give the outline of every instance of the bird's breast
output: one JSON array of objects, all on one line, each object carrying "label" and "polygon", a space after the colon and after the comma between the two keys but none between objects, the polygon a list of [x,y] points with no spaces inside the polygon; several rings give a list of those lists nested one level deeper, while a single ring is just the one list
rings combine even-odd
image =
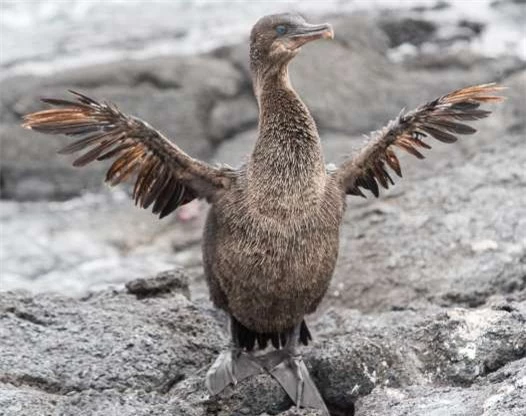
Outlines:
[{"label": "bird's breast", "polygon": [[309,264],[317,259],[323,262],[325,257],[336,257],[340,223],[344,209],[344,199],[336,186],[327,183],[319,189],[311,187],[289,194],[266,192],[259,192],[255,195],[251,194],[248,188],[242,186],[225,196],[224,200],[212,206],[209,218],[210,227],[214,232],[209,234],[209,243],[214,245],[214,251],[223,253],[220,257],[229,257],[228,262],[256,266],[268,263],[268,270],[276,269],[277,264],[297,270],[310,267]]}]

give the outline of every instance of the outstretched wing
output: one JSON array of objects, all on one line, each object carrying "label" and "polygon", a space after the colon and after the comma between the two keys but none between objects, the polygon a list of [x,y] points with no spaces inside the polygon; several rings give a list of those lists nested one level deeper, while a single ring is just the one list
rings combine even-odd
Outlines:
[{"label": "outstretched wing", "polygon": [[115,159],[106,175],[106,181],[113,186],[124,181],[132,175],[136,175],[133,196],[137,205],[147,209],[153,204],[152,211],[162,218],[181,206],[196,198],[213,199],[215,195],[228,187],[232,177],[232,171],[227,168],[216,168],[192,158],[160,133],[145,122],[120,112],[114,105],[107,103],[100,103],[77,92],[69,91],[76,96],[77,101],[56,99],[41,100],[56,107],[26,115],[24,119],[23,127],[50,134],[61,134],[84,137],[62,148],[58,153],[69,154],[86,151],[73,162],[73,166],[83,166],[96,160]]},{"label": "outstretched wing", "polygon": [[502,101],[501,97],[494,94],[503,89],[492,83],[464,88],[454,91],[407,113],[402,113],[381,130],[373,133],[363,148],[354,156],[346,160],[332,173],[337,179],[347,194],[365,196],[360,188],[369,189],[377,198],[379,194],[379,185],[387,189],[394,182],[387,170],[388,165],[398,176],[402,176],[399,160],[394,151],[395,146],[421,159],[425,158],[417,148],[431,149],[429,145],[422,140],[428,136],[445,143],[454,143],[457,139],[456,135],[474,134],[476,130],[463,122],[477,120],[488,116],[492,112],[478,108],[480,104]]}]

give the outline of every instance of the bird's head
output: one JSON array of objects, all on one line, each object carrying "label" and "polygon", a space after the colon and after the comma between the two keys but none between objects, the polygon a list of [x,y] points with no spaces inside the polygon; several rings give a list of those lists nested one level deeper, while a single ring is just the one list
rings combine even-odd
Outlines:
[{"label": "bird's head", "polygon": [[326,23],[322,24],[311,24],[306,22],[304,18],[297,14],[284,13],[266,16],[261,18],[254,26],[251,32],[250,41],[250,63],[252,74],[256,80],[271,73],[277,73],[284,68],[286,68],[288,64],[299,52],[302,46],[307,43],[322,38],[327,38],[331,39],[335,36],[331,25]]}]

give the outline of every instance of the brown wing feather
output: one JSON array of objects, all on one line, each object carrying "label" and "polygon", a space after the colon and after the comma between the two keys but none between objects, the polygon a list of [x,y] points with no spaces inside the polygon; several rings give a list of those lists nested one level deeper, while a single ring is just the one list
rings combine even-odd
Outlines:
[{"label": "brown wing feather", "polygon": [[378,184],[387,189],[390,184],[394,184],[386,169],[387,164],[398,176],[402,176],[399,160],[393,150],[395,146],[421,159],[425,157],[417,148],[431,149],[429,145],[421,139],[431,137],[445,143],[454,143],[457,139],[457,135],[474,134],[476,130],[463,122],[476,120],[487,117],[491,112],[479,108],[480,104],[485,103],[499,102],[503,98],[494,94],[504,88],[491,84],[485,84],[465,88],[454,91],[405,114],[401,113],[398,117],[381,130],[372,134],[367,143],[355,156],[345,161],[338,169],[333,172],[348,194],[364,196],[360,188],[369,189],[376,197],[380,196]]},{"label": "brown wing feather", "polygon": [[112,186],[119,184],[135,174],[136,176],[133,197],[137,205],[146,208],[153,204],[153,212],[163,217],[174,211],[178,207],[198,197],[210,198],[228,186],[232,171],[226,168],[215,168],[192,158],[146,123],[121,112],[112,104],[98,102],[78,92],[69,91],[76,96],[77,101],[57,99],[43,99],[43,101],[56,107],[26,115],[24,119],[23,127],[50,134],[61,134],[84,137],[57,151],[63,154],[69,154],[86,151],[73,162],[73,166],[83,166],[97,160],[116,158],[106,174],[106,181]]}]

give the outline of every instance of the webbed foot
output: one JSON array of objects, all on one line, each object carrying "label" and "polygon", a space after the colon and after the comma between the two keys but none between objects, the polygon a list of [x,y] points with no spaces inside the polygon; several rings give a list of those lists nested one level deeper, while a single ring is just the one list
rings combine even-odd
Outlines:
[{"label": "webbed foot", "polygon": [[253,359],[252,355],[241,352],[237,349],[234,349],[222,352],[208,371],[206,377],[206,387],[213,396],[218,394],[231,384],[235,385],[240,381],[254,375],[257,375],[265,370]]},{"label": "webbed foot", "polygon": [[312,379],[301,356],[297,355],[293,355],[287,350],[279,351],[282,356],[282,360],[275,365],[278,353],[266,359],[263,365],[270,375],[275,378],[298,408],[302,407],[307,408],[313,408],[321,410],[325,415],[329,416],[329,412],[324,402],[322,397]]}]

